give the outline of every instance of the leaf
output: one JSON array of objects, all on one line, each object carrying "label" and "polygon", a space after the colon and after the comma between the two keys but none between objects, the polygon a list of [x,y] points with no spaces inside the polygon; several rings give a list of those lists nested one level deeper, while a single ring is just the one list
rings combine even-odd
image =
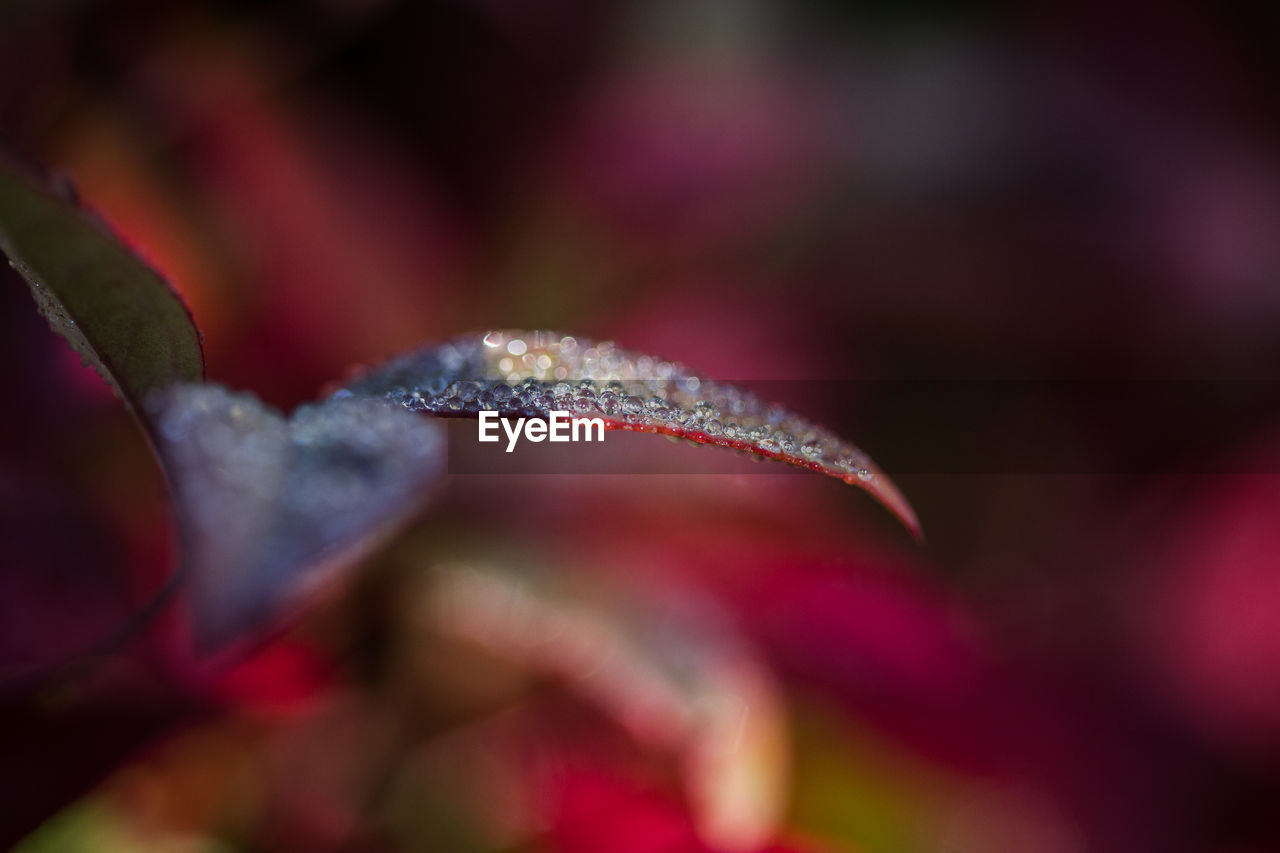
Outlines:
[{"label": "leaf", "polygon": [[828,430],[780,406],[768,404],[753,393],[734,386],[700,377],[679,364],[617,347],[611,342],[581,339],[552,332],[503,330],[461,337],[444,344],[411,353],[357,379],[338,394],[384,397],[410,410],[445,416],[469,416],[488,409],[515,416],[545,418],[550,411],[563,410],[582,418],[602,417],[608,429],[658,433],[740,450],[833,476],[867,490],[919,538],[919,522],[907,499],[865,453]]},{"label": "leaf", "polygon": [[220,649],[305,596],[375,545],[422,504],[443,468],[444,443],[442,426],[377,401],[340,399],[299,407],[288,420],[249,394],[233,393],[215,385],[179,385],[148,397],[147,408],[156,425],[156,446],[170,478],[181,532],[184,569],[190,577],[196,648],[202,652]]},{"label": "leaf", "polygon": [[201,384],[205,369],[198,332],[183,302],[167,283],[93,217],[0,159],[0,244],[16,270],[27,280],[38,306],[53,328],[112,386],[148,429],[167,475],[180,523],[183,576],[188,582],[197,650],[218,650],[256,629],[375,543],[421,504],[444,463],[440,427],[379,402],[331,401],[298,409],[289,420],[248,396]]},{"label": "leaf", "polygon": [[[607,713],[644,747],[676,753],[699,834],[717,850],[758,850],[780,827],[787,800],[789,753],[786,714],[774,680],[721,609],[692,589],[620,589],[580,572],[557,572],[555,578],[535,572],[514,573],[464,562],[438,568],[431,615],[441,634],[475,645],[529,668],[553,674]],[[582,576],[566,584],[569,575]]]},{"label": "leaf", "polygon": [[147,392],[180,381],[200,381],[205,373],[199,334],[183,302],[156,271],[144,263],[90,215],[29,178],[0,156],[0,247],[29,285],[39,308],[54,329],[110,384],[137,414]]}]

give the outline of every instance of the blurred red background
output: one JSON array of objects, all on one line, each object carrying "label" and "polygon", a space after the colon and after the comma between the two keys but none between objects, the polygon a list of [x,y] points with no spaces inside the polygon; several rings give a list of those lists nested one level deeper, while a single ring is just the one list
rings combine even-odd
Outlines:
[{"label": "blurred red background", "polygon": [[[816,476],[455,476],[424,519],[250,660],[196,683],[146,638],[76,663],[160,584],[174,563],[163,481],[130,417],[38,317],[16,274],[0,290],[6,410],[0,453],[4,538],[0,824],[19,849],[679,851],[733,846],[806,851],[1259,851],[1280,849],[1280,493],[1276,380],[1280,322],[1280,79],[1274,10],[1253,5],[662,0],[648,3],[361,0],[160,3],[143,0],[0,2],[0,140],[72,179],[82,199],[181,291],[204,334],[209,378],[289,409],[356,366],[470,329],[546,327],[618,341],[729,380],[767,380],[878,459],[912,498],[929,540],[918,547],[856,491]],[[440,623],[438,569],[474,565],[551,590],[528,619],[630,648],[655,671],[609,658],[585,677],[557,644],[485,632],[483,608]],[[749,696],[759,714],[730,759],[715,753],[719,699]],[[666,669],[677,672],[672,710],[659,701]],[[685,732],[681,713],[717,723]]]}]

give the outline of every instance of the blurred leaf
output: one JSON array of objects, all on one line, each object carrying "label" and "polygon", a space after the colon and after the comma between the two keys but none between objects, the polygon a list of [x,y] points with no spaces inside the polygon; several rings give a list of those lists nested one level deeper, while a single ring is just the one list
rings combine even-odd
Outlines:
[{"label": "blurred leaf", "polygon": [[445,416],[473,416],[487,410],[512,416],[544,418],[552,411],[568,411],[576,418],[602,418],[608,429],[658,433],[743,451],[834,476],[868,491],[919,537],[919,522],[907,499],[865,453],[826,429],[780,406],[769,404],[747,390],[697,376],[680,364],[616,347],[612,342],[576,338],[552,332],[503,330],[460,337],[450,342],[409,354],[358,378],[338,394],[386,397],[410,410]]},{"label": "blurred leaf", "polygon": [[115,807],[105,797],[91,794],[65,809],[19,843],[14,849],[16,853],[65,853],[72,850],[81,853],[131,853],[143,849],[157,853],[231,853],[232,848],[211,837],[159,831],[125,810]]},{"label": "blurred leaf", "polygon": [[202,380],[205,366],[198,332],[183,302],[158,273],[138,258],[93,217],[27,177],[0,156],[0,247],[29,284],[38,306],[53,328],[139,413],[146,393],[179,381]]},{"label": "blurred leaf", "polygon": [[182,536],[183,564],[190,576],[196,648],[214,652],[275,616],[282,606],[301,598],[372,547],[420,506],[443,468],[444,443],[441,426],[377,401],[335,400],[299,407],[288,420],[249,394],[237,394],[215,385],[179,385],[149,397],[148,406],[156,425],[156,444],[172,485]]},{"label": "blurred leaf", "polygon": [[963,780],[950,779],[941,768],[930,765],[879,734],[814,702],[806,702],[797,707],[795,734],[795,794],[790,822],[802,831],[870,853],[919,853],[939,849],[942,842],[941,826],[951,789],[960,787]]},{"label": "blurred leaf", "polygon": [[698,833],[719,850],[752,850],[769,841],[780,825],[788,784],[788,741],[786,716],[778,690],[766,667],[745,643],[726,614],[690,588],[668,589],[659,594],[604,585],[598,577],[565,585],[566,573],[557,572],[559,583],[540,581],[525,571],[520,574],[465,564],[440,569],[432,609],[438,631],[530,668],[555,675],[608,714],[643,746],[677,754]]},{"label": "blurred leaf", "polygon": [[129,850],[131,840],[118,824],[109,809],[95,799],[86,797],[58,814],[25,839],[15,848],[18,853],[52,853],[69,850],[95,851],[95,853],[112,853]]}]

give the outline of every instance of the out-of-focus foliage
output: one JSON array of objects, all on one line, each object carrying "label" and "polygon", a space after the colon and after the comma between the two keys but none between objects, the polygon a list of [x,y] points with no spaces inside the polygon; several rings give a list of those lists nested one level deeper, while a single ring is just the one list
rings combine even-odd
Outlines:
[{"label": "out-of-focus foliage", "polygon": [[[0,136],[35,160],[63,170],[132,247],[172,281],[204,331],[209,379],[289,411],[347,370],[476,327],[565,328],[681,360],[718,379],[780,382],[788,406],[859,440],[912,499],[930,535],[919,549],[833,481],[755,472],[688,476],[453,474],[432,514],[363,564],[353,581],[232,671],[197,681],[167,654],[172,612],[123,646],[102,646],[174,565],[161,481],[129,418],[33,313],[25,285],[12,274],[0,289],[0,395],[25,403],[0,422],[4,549],[0,825],[32,848],[393,849],[706,850],[678,751],[655,749],[532,647],[520,662],[439,623],[443,563],[587,574],[614,601],[708,600],[777,690],[792,751],[768,779],[792,780],[775,850],[1270,850],[1280,846],[1275,548],[1280,212],[1277,29],[1266,4],[853,4],[808,0],[517,3],[302,0],[269,3],[81,0],[0,4]],[[610,452],[641,458],[691,449],[610,434]],[[573,607],[623,634],[617,610],[578,595]]]}]

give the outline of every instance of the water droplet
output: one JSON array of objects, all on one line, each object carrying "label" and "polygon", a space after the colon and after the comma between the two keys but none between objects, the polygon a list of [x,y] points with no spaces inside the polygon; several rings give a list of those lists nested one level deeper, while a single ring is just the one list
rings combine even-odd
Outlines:
[{"label": "water droplet", "polygon": [[680,364],[618,347],[611,341],[591,341],[544,331],[494,330],[481,337],[465,337],[404,356],[349,387],[354,394],[382,396],[411,410],[450,413],[470,412],[495,405],[506,411],[524,411],[529,416],[544,416],[550,410],[569,410],[579,415],[595,410],[618,422],[668,429],[685,435],[724,436],[757,458],[765,452],[865,486],[912,526],[914,522],[904,499],[882,478],[877,478],[867,456],[830,432],[746,390],[695,376]]}]

